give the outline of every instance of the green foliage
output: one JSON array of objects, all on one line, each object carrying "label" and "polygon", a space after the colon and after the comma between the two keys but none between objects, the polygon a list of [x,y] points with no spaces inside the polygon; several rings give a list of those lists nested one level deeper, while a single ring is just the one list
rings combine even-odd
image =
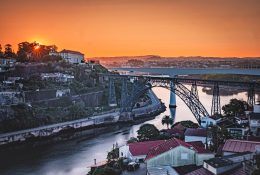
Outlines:
[{"label": "green foliage", "polygon": [[165,125],[166,123],[167,129],[169,129],[169,125],[172,125],[173,123],[173,117],[172,119],[169,115],[165,115],[162,119],[162,125]]},{"label": "green foliage", "polygon": [[244,101],[236,99],[231,99],[229,103],[229,104],[223,106],[222,109],[223,110],[225,115],[228,116],[235,116],[244,114],[245,110],[248,108],[248,104]]},{"label": "green foliage", "polygon": [[145,141],[156,140],[159,136],[160,132],[159,134],[159,131],[154,125],[150,124],[145,124],[143,125],[142,125],[138,131],[137,130],[138,135],[137,137],[140,142]]},{"label": "green foliage", "polygon": [[107,158],[109,160],[114,159],[118,159],[119,157],[119,148],[116,148],[114,149],[109,152],[108,151]]},{"label": "green foliage", "polygon": [[230,138],[230,136],[226,128],[221,128],[217,126],[211,126],[213,127],[209,128],[208,132],[208,136],[211,137],[212,141],[212,145],[210,145],[210,148],[211,150],[216,152],[219,146],[225,142],[225,140]]},{"label": "green foliage", "polygon": [[260,169],[258,169],[254,171],[251,175],[259,175],[260,173]]},{"label": "green foliage", "polygon": [[189,120],[184,121],[176,122],[173,126],[172,124],[172,128],[175,128],[173,127],[179,124],[179,123],[183,126],[187,128],[197,128],[200,126],[198,124],[193,122]]},{"label": "green foliage", "polygon": [[132,137],[127,141],[128,145],[129,143],[133,143],[138,142],[138,139],[134,137]]}]

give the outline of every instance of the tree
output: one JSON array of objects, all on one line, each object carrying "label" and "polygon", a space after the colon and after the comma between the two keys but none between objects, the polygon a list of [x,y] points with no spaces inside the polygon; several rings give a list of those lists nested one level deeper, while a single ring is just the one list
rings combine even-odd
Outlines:
[{"label": "tree", "polygon": [[173,120],[169,115],[165,115],[162,119],[161,123],[162,121],[162,125],[165,125],[166,123],[167,129],[169,129],[169,125],[172,125],[173,124]]},{"label": "tree", "polygon": [[159,131],[154,125],[150,124],[146,124],[142,125],[138,131],[137,130],[138,135],[137,137],[140,142],[144,141],[155,140],[159,137],[160,134]]},{"label": "tree", "polygon": [[211,137],[211,140],[212,144],[210,146],[211,150],[216,152],[220,145],[224,143],[226,139],[229,139],[230,137],[230,136],[226,128],[221,128],[217,126],[213,126],[209,128],[208,132],[209,137]]},{"label": "tree", "polygon": [[184,127],[189,128],[197,128],[200,126],[198,124],[193,122],[189,120],[184,121],[177,122],[173,125],[172,126],[173,129],[176,125],[180,124]]},{"label": "tree", "polygon": [[129,143],[133,143],[138,142],[138,139],[134,137],[132,137],[127,141],[128,145]]},{"label": "tree", "polygon": [[3,57],[2,47],[0,43],[0,57]]},{"label": "tree", "polygon": [[6,44],[5,46],[5,50],[4,55],[6,58],[10,58],[15,57],[15,54],[12,49],[12,45],[10,44]]},{"label": "tree", "polygon": [[247,109],[248,108],[248,104],[244,101],[236,99],[231,99],[229,103],[229,104],[223,106],[222,109],[223,110],[225,115],[228,116],[235,116],[244,114],[244,113]]},{"label": "tree", "polygon": [[18,62],[25,62],[29,61],[29,57],[27,56],[32,52],[32,48],[33,49],[31,44],[28,42],[22,42],[18,44],[17,59]]}]

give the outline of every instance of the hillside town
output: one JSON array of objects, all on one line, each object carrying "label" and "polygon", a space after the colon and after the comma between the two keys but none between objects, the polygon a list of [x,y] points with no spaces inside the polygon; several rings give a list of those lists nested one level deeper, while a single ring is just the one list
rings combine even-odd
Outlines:
[{"label": "hillside town", "polygon": [[[200,126],[190,121],[184,121],[173,124],[170,129],[164,129],[159,131],[154,125],[148,124],[142,125],[138,131],[138,138],[131,138],[126,145],[120,146],[116,145],[111,152],[108,153],[108,160],[106,163],[96,164],[92,166],[92,174],[101,174],[105,172],[114,172],[114,174],[120,174],[122,170],[132,171],[134,173],[124,173],[122,174],[173,175],[223,175],[227,174],[238,175],[247,175],[251,174],[255,175],[259,174],[260,158],[260,104],[255,104],[252,111],[242,110],[243,112],[238,113],[234,116],[227,115],[228,109],[225,116],[211,116],[203,119]],[[172,124],[171,120],[168,118],[166,122],[161,121],[168,126]],[[236,103],[234,99],[229,105],[233,105]],[[237,112],[241,109],[232,108],[236,110],[231,112]]]},{"label": "hillside town", "polygon": [[[55,45],[48,46],[37,43],[22,42],[18,44],[18,52],[14,52],[10,44],[4,45],[4,51],[0,50],[0,81],[0,132],[1,136],[0,146],[4,148],[11,144],[27,142],[29,140],[55,137],[57,134],[68,131],[88,129],[114,125],[118,123],[131,124],[139,120],[149,119],[165,111],[165,104],[150,90],[139,98],[133,107],[134,117],[126,118],[121,116],[122,111],[120,101],[109,102],[112,87],[116,99],[120,99],[125,94],[119,93],[123,88],[119,81],[112,84],[109,79],[99,75],[118,73],[109,72],[107,68],[103,67],[97,59],[87,59],[83,53],[66,49],[59,51]],[[98,163],[94,158],[94,164],[90,166],[89,175],[115,175],[120,174],[127,175],[131,174],[136,175],[221,175],[229,174],[240,175],[256,175],[260,173],[260,104],[258,103],[252,106],[243,100],[231,99],[229,104],[222,106],[223,114],[216,114],[202,118],[198,124],[189,120],[174,122],[172,117],[165,115],[160,122],[168,128],[159,130],[155,125],[143,123],[137,132],[137,137],[132,137],[123,145],[114,144],[112,149],[107,155],[107,160]],[[128,63],[135,66],[142,65],[142,60],[129,60]],[[134,80],[130,80],[127,86],[134,86]]]}]

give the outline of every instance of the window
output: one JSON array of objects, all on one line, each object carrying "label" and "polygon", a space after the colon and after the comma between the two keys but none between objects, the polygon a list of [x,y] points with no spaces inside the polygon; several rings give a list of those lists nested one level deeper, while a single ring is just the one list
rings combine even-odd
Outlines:
[{"label": "window", "polygon": [[181,160],[187,160],[188,158],[188,153],[181,153]]},{"label": "window", "polygon": [[121,157],[123,157],[123,152],[121,152]]}]

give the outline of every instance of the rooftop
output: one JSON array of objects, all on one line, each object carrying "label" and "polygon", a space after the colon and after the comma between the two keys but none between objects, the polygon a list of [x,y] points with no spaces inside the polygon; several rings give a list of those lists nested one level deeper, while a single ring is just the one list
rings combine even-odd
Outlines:
[{"label": "rooftop", "polygon": [[226,141],[222,149],[223,152],[235,152],[237,153],[250,151],[251,152],[255,152],[255,148],[257,144],[258,145],[260,146],[260,142],[252,141],[240,140],[236,140],[230,139]]},{"label": "rooftop", "polygon": [[164,140],[157,140],[155,141],[148,141],[142,142],[130,143],[129,145],[129,149],[132,155],[134,156],[143,155],[147,155],[148,151],[152,148],[156,146],[165,142]]},{"label": "rooftop", "polygon": [[205,160],[203,161],[215,168],[228,166],[233,164],[233,161],[230,160],[224,157],[215,157],[217,158],[213,158],[208,160]]},{"label": "rooftop", "polygon": [[59,52],[61,53],[68,53],[77,54],[84,55],[84,54],[78,51],[75,51],[63,49],[63,50]]},{"label": "rooftop", "polygon": [[186,136],[196,136],[203,137],[207,137],[207,130],[203,128],[187,128],[184,134]]},{"label": "rooftop", "polygon": [[[220,175],[246,175],[246,173],[241,165],[240,167],[230,170]],[[213,173],[202,167],[203,168],[200,168],[185,175],[214,175]]]},{"label": "rooftop", "polygon": [[189,149],[193,149],[195,152],[200,153],[209,153],[211,152],[205,149],[203,144],[199,142],[185,142],[181,140],[174,138],[171,139],[166,141],[161,144],[158,145],[149,150],[149,151],[146,157],[146,160],[150,159],[170,150],[175,148],[179,146],[181,146],[185,147]]},{"label": "rooftop", "polygon": [[148,153],[146,157],[146,161],[147,160],[163,153],[169,151],[169,150],[179,146],[183,146],[189,148],[190,148],[190,144],[187,143],[181,140],[175,138],[171,138],[173,139],[168,140],[161,144],[156,146],[157,147],[153,147]]}]

